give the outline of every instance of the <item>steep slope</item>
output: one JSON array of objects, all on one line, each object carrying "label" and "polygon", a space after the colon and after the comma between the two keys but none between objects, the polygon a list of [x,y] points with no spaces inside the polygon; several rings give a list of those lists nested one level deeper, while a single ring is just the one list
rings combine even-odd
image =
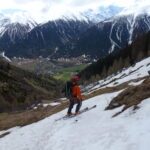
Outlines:
[{"label": "steep slope", "polygon": [[[28,12],[22,12],[20,11],[15,13],[9,14],[9,13],[4,14],[0,13],[0,50],[6,50],[14,44],[20,42],[20,40],[27,39],[23,42],[27,43],[28,47],[33,48],[31,49],[35,48],[33,44],[39,44],[38,46],[40,49],[42,43],[43,48],[49,48],[51,44],[51,43],[55,44],[53,48],[60,46],[60,42],[64,44],[65,43],[73,38],[73,39],[77,39],[78,37],[79,31],[80,33],[83,29],[83,33],[87,28],[87,27],[86,23],[90,22],[94,24],[99,22],[100,21],[115,15],[122,10],[120,9],[122,8],[115,6],[110,6],[106,7],[99,7],[95,10],[91,9],[85,11],[85,12],[74,15],[71,13],[69,11],[67,16],[62,16],[56,20],[50,20],[47,16],[47,21],[43,22],[38,22],[38,23],[32,19],[32,15],[27,13]],[[27,36],[28,31],[29,32],[37,26],[40,26],[37,28]],[[29,40],[33,39],[32,40],[34,39],[34,43]],[[57,30],[56,32],[50,30]],[[68,31],[65,31],[67,27]],[[50,44],[46,43],[50,41]],[[77,24],[79,24],[78,26],[77,28]],[[49,32],[49,34],[48,33],[44,32]],[[54,40],[53,38],[54,35]],[[57,42],[56,40],[57,37]]]},{"label": "steep slope", "polygon": [[[70,57],[67,55],[71,55],[70,51],[75,45],[71,43],[78,39],[81,33],[83,32],[92,25],[99,22],[100,21],[110,17],[116,14],[121,11],[121,8],[116,6],[110,6],[108,7],[99,7],[95,10],[91,10],[91,9],[77,15],[70,14],[69,11],[67,16],[64,16],[57,19],[58,20],[50,21],[48,20],[40,24],[33,20],[30,15],[24,12],[20,12],[13,14],[0,14],[0,51],[5,51],[7,56],[10,56],[33,57],[33,53],[34,53],[36,57],[41,55],[46,56],[57,55],[54,57],[62,57],[64,54],[66,57]],[[59,51],[59,54],[55,54],[56,51]],[[65,44],[69,42],[69,46]],[[35,29],[32,31],[30,30]]]},{"label": "steep slope", "polygon": [[[54,55],[57,57],[57,53],[59,50],[59,56],[68,55],[68,49],[69,49],[74,46],[72,42],[79,38],[80,34],[82,33],[93,24],[92,22],[88,22],[76,20],[64,20],[60,19],[62,20],[50,21],[42,25],[40,25],[35,28],[24,37],[24,39],[18,41],[14,44],[10,42],[9,47],[5,48],[7,46],[0,46],[6,51],[6,55],[10,57],[14,56],[29,57],[36,57],[41,55],[46,57],[50,57]],[[71,44],[69,48],[66,47],[67,42],[68,43],[72,43]],[[67,48],[65,52],[65,47]],[[4,43],[2,42],[0,42],[0,43]]]},{"label": "steep slope", "polygon": [[95,25],[94,23],[90,21],[78,20],[75,18],[71,20],[66,19],[62,19],[54,21],[50,21],[44,24],[38,25],[31,30],[30,25],[16,24],[8,25],[6,32],[1,32],[0,47],[1,51],[5,51],[7,56],[11,57],[15,56],[20,57],[18,56],[25,57],[37,57],[41,55],[45,57],[62,57],[79,56],[84,54],[96,58],[102,57],[114,51],[116,51],[127,46],[127,45],[132,43],[136,38],[149,31],[150,27],[150,19],[149,14],[137,14],[139,15],[132,14],[134,15],[118,16],[114,17],[101,22]]},{"label": "steep slope", "polygon": [[[130,82],[130,87],[128,87],[129,83],[123,88],[126,88],[118,91],[119,92],[114,92],[100,95],[87,100],[83,102],[82,108],[90,107],[96,104],[96,108],[71,118],[58,120],[66,114],[66,109],[47,118],[43,120],[38,122],[21,128],[19,127],[13,128],[6,131],[1,131],[0,135],[5,134],[6,136],[0,139],[0,146],[2,150],[15,150],[17,149],[22,150],[26,149],[30,150],[34,149],[41,150],[41,149],[46,150],[50,149],[53,150],[91,150],[91,149],[95,150],[99,149],[104,150],[115,150],[113,149],[124,150],[130,149],[137,150],[149,150],[149,140],[150,136],[148,130],[149,132],[149,126],[150,120],[149,116],[150,102],[150,97],[149,91],[150,85],[150,81],[147,70],[150,69],[150,59],[149,58],[137,63],[134,67],[132,66],[116,76],[115,82],[121,83]],[[105,86],[100,80],[98,85],[103,86],[100,88],[105,88],[109,86],[116,86],[116,84],[109,83]],[[111,78],[114,82],[113,77],[108,77],[104,82],[108,82]],[[135,82],[131,81],[132,77],[137,80],[140,80]],[[122,76],[122,73],[130,73],[126,76]],[[122,94],[124,99],[119,99]],[[129,100],[134,96],[134,101]],[[91,88],[88,92],[93,92]],[[132,95],[128,94],[132,91]],[[146,77],[142,80],[141,77]],[[105,110],[106,108],[111,110]],[[126,110],[123,113],[122,110]],[[127,97],[128,99],[124,101]]]},{"label": "steep slope", "polygon": [[121,51],[111,53],[107,56],[100,59],[96,62],[90,65],[82,71],[81,72],[80,74],[82,79],[85,80],[89,80],[93,78],[97,78],[97,77],[102,79],[102,78],[110,75],[114,73],[116,73],[126,67],[133,65],[137,62],[141,60],[150,56],[150,32],[147,32],[149,33],[143,35],[138,38],[130,45],[125,48],[120,50]]},{"label": "steep slope", "polygon": [[102,21],[97,24],[93,23],[93,21],[86,20],[78,20],[77,18],[71,19],[64,18],[58,20],[52,21],[39,25],[32,21],[27,22],[27,24],[17,23],[13,23],[9,24],[9,19],[1,19],[1,26],[0,51],[5,51],[6,55],[10,57],[16,56],[27,57],[37,57],[41,55],[45,57],[62,57],[79,56],[84,54],[96,58],[102,57],[114,51],[116,51],[130,44],[138,37],[150,30],[150,18],[148,13],[146,14],[138,14],[121,15]]},{"label": "steep slope", "polygon": [[[149,79],[150,73],[150,57],[144,59],[139,62],[138,62],[132,66],[125,68],[113,74],[111,74],[105,78],[104,78],[100,80],[97,79],[97,81],[90,84],[85,88],[86,93],[92,93],[98,90],[100,90],[106,88],[111,88],[119,86],[123,84],[134,86],[141,85],[145,79],[145,78],[147,79],[148,78]],[[148,79],[147,83],[149,83],[149,81]]]},{"label": "steep slope", "polygon": [[150,30],[150,16],[147,14],[142,14],[138,15],[135,15],[119,16],[103,21],[92,27],[80,36],[80,38],[77,43],[77,47],[75,49],[75,53],[79,54],[79,50],[83,54],[89,55],[94,57],[98,56],[99,58],[112,52],[123,48],[130,44],[138,37],[146,33]]},{"label": "steep slope", "polygon": [[84,103],[84,107],[94,105],[92,104],[97,104],[96,108],[90,111],[76,117],[67,120],[55,121],[58,118],[62,116],[66,113],[66,110],[45,119],[37,123],[20,128],[13,128],[12,133],[0,139],[0,145],[2,150],[12,150],[19,149],[21,150],[26,149],[30,150],[34,149],[41,150],[41,149],[46,150],[50,149],[53,150],[78,150],[96,150],[100,148],[102,150],[112,150],[116,149],[121,150],[125,150],[131,148],[134,150],[149,150],[149,127],[150,119],[149,119],[150,99],[143,101],[139,106],[140,110],[134,112],[131,108],[122,114],[114,118],[111,117],[116,113],[122,109],[120,108],[109,111],[103,111],[107,105],[118,93],[112,93],[95,97],[88,101]]},{"label": "steep slope", "polygon": [[4,61],[0,59],[0,107],[0,112],[10,111],[21,110],[26,109],[26,108],[31,106],[31,104],[36,104],[43,100],[44,99],[51,99],[55,98],[59,96],[59,88],[61,84],[52,78],[41,77],[15,67]]},{"label": "steep slope", "polygon": [[[5,46],[7,42],[7,45],[9,45],[18,41],[22,39],[24,39],[25,35],[38,25],[37,23],[28,16],[26,16],[23,14],[19,16],[15,16],[17,17],[17,20],[13,20],[13,17],[8,17],[2,14],[0,16],[0,43],[1,49]],[[5,48],[8,48],[8,46],[7,47]]]}]

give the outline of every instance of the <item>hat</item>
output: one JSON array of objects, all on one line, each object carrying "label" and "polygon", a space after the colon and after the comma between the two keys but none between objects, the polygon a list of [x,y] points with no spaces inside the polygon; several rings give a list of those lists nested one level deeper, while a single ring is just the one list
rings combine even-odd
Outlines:
[{"label": "hat", "polygon": [[79,81],[80,79],[81,78],[77,75],[74,76],[70,79],[73,81]]}]

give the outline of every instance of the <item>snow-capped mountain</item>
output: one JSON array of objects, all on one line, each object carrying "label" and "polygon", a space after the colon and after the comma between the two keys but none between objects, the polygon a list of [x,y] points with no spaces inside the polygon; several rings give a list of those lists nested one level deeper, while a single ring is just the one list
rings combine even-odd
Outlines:
[{"label": "snow-capped mountain", "polygon": [[[125,46],[126,43],[131,44],[135,39],[141,35],[150,31],[150,15],[148,14],[140,14],[138,15],[129,15],[117,18],[116,17],[113,21],[109,21],[111,22],[111,27],[109,37],[110,42],[111,40],[111,48],[109,49],[111,53],[116,48],[122,48],[122,45]],[[102,26],[99,23],[100,27]]]},{"label": "snow-capped mountain", "polygon": [[35,27],[38,25],[37,23],[28,16],[26,16],[26,15],[22,13],[22,14],[17,15],[9,17],[2,14],[0,16],[0,38],[3,39],[7,39],[9,44],[9,42],[15,43],[17,39],[23,39],[25,35],[29,32]]},{"label": "snow-capped mountain", "polygon": [[104,7],[97,7],[99,8],[92,10],[94,9],[90,9],[82,13],[81,12],[81,16],[84,16],[86,19],[94,22],[97,23],[101,21],[105,21],[103,20],[116,16],[120,13],[121,13],[123,8],[121,7],[119,7],[111,5],[107,7],[102,6]]},{"label": "snow-capped mountain", "polygon": [[[0,39],[0,47],[6,51],[6,55],[11,57],[14,56],[20,56],[24,57],[25,56],[29,57],[35,55],[35,57],[40,55],[47,56],[52,55],[52,52],[56,54],[52,56],[62,57],[78,56],[84,54],[89,55],[92,57],[97,57],[105,55],[115,50],[118,50],[125,47],[133,41],[139,36],[149,31],[150,29],[150,16],[147,14],[142,14],[138,15],[131,15],[115,17],[106,20],[94,25],[94,23],[89,21],[69,20],[65,19],[61,20],[51,21],[47,23],[36,26],[32,31],[29,25],[25,26],[20,24],[15,24],[7,25],[7,30],[3,34],[3,35]],[[57,48],[57,54],[55,49]],[[13,35],[16,34],[16,36]]]},{"label": "snow-capped mountain", "polygon": [[[38,24],[28,15],[25,13],[15,15],[14,14],[12,18],[9,16],[0,15],[0,50],[5,50],[7,56],[11,57],[15,56],[28,57],[33,57],[33,53],[36,57],[40,55],[46,56],[63,57],[77,56],[85,54],[95,58],[96,57],[100,57],[119,49],[124,48],[127,44],[131,44],[136,38],[142,34],[147,32],[150,28],[150,17],[148,7],[150,5],[143,5],[133,6],[129,8],[124,8],[112,5],[108,7],[98,7],[95,9],[90,9],[75,16],[68,13],[68,16],[65,16],[61,19],[45,22],[47,23]],[[141,13],[144,9],[145,14]],[[55,49],[57,49],[57,54],[55,50]]]},{"label": "snow-capped mountain", "polygon": [[[79,56],[85,54],[95,58],[103,56],[114,51],[114,50],[118,50],[123,48],[132,43],[137,37],[142,35],[150,30],[150,16],[147,14],[141,14],[139,15],[131,15],[115,17],[102,21],[96,25],[92,22],[88,21],[70,20],[64,19],[63,20],[49,21],[48,23],[42,24],[37,26],[28,33],[28,29],[27,29],[18,24],[18,30],[20,26],[20,34],[24,31],[21,37],[24,37],[20,40],[20,36],[16,39],[14,44],[10,40],[11,35],[8,29],[0,40],[0,47],[6,51],[6,55],[10,57],[17,56],[26,57],[39,56],[41,55],[46,57],[52,55],[55,57],[64,57]],[[55,49],[57,48],[57,54]],[[9,46],[8,44],[9,41]]]},{"label": "snow-capped mountain", "polygon": [[146,33],[150,30],[150,16],[147,14],[142,14],[138,15],[130,15],[115,17],[108,19],[97,24],[86,31],[80,38],[77,42],[76,44],[77,46],[76,50],[78,51],[82,51],[85,54],[93,56],[99,56],[113,52],[114,50],[118,50],[123,48],[130,44],[138,37]]},{"label": "snow-capped mountain", "polygon": [[[56,52],[58,51],[63,55],[67,55],[68,51],[63,51],[66,46],[68,43],[72,43],[78,39],[83,32],[84,32],[93,25],[93,23],[89,21],[70,20],[62,19],[61,20],[51,21],[48,22],[37,26],[25,35],[23,39],[19,40],[15,43],[10,43],[8,48],[7,42],[8,44],[8,40],[6,41],[0,42],[0,48],[1,47],[6,50],[6,55],[11,57],[14,56],[29,57],[46,56],[46,57],[54,54],[57,55]],[[1,37],[0,41],[3,39]]]},{"label": "snow-capped mountain", "polygon": [[[8,15],[0,14],[0,38],[9,40],[7,41],[9,42],[10,40],[10,45],[11,43],[15,43],[17,40],[24,39],[28,32],[29,32],[33,29],[38,25],[38,23],[32,19],[30,15],[24,12],[21,12],[17,13],[11,15],[13,16],[6,14]],[[63,20],[67,22],[74,20],[74,22],[90,22],[97,23],[100,21],[115,15],[122,10],[121,9],[121,8],[113,6],[108,6],[110,7],[100,7],[95,10],[88,10],[83,13],[76,14],[76,16],[72,14],[68,14],[68,16],[64,16],[58,20]],[[45,26],[44,24],[47,24],[47,22],[45,23],[41,23]],[[62,39],[64,39],[63,36]],[[57,20],[55,21],[58,22]],[[67,29],[67,24],[66,27]],[[47,21],[49,21],[48,19]],[[74,32],[76,32],[75,30]],[[66,34],[65,36],[67,36]]]}]

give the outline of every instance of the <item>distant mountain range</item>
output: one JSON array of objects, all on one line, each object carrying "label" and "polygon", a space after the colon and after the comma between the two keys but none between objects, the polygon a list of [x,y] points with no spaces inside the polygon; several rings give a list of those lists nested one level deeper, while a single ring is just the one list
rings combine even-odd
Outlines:
[{"label": "distant mountain range", "polygon": [[141,14],[137,16],[134,15],[130,15],[112,18],[101,22],[95,25],[90,28],[84,33],[82,34],[76,44],[76,54],[80,54],[78,53],[81,52],[84,54],[89,55],[94,57],[98,56],[99,57],[106,55],[112,52],[123,48],[132,43],[135,39],[143,34],[148,32],[150,29],[150,16],[147,14]]},{"label": "distant mountain range", "polygon": [[[10,57],[16,56],[17,57],[37,57],[41,55],[42,56],[47,57],[52,55],[56,53],[56,51],[65,50],[65,48],[68,43],[72,43],[74,42],[80,37],[81,33],[85,32],[88,28],[95,24],[94,23],[89,21],[69,20],[58,20],[54,21],[50,21],[44,24],[40,25],[38,25],[30,31],[29,30],[28,26],[22,26],[22,24],[15,24],[15,27],[19,27],[20,29],[14,31],[17,33],[11,32],[9,32],[9,28],[5,30],[0,39],[0,47],[1,51],[5,51],[6,55]],[[13,30],[14,28],[14,24],[10,25]]]},{"label": "distant mountain range", "polygon": [[52,57],[56,58],[61,57],[74,57],[79,56],[84,54],[89,56],[93,58],[102,57],[107,54],[125,47],[133,41],[139,36],[149,31],[150,27],[150,15],[147,13],[142,14],[116,15],[121,14],[122,10],[120,7],[111,6],[106,9],[104,8],[100,8],[95,11],[91,10],[87,10],[86,12],[81,14],[81,16],[77,17],[73,16],[69,17],[65,17],[61,19],[41,24],[37,23],[30,18],[26,17],[24,20],[21,18],[19,19],[24,21],[15,22],[9,18],[5,18],[5,16],[1,14],[0,17],[0,51],[5,51],[6,56],[11,57],[28,57],[35,58],[40,56],[47,57]]}]

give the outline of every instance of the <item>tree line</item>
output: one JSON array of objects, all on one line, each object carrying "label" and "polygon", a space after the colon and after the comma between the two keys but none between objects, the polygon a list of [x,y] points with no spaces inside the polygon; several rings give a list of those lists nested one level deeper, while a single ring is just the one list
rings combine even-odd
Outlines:
[{"label": "tree line", "polygon": [[79,75],[81,76],[81,80],[83,83],[84,84],[92,82],[97,81],[110,75],[113,74],[117,73],[117,72],[122,70],[122,69],[133,65],[137,62],[149,56],[150,56],[150,32],[147,33],[137,38],[133,43],[129,45],[125,48],[121,50],[115,51],[112,53],[102,58],[101,58],[96,62],[92,64],[80,72]]}]

